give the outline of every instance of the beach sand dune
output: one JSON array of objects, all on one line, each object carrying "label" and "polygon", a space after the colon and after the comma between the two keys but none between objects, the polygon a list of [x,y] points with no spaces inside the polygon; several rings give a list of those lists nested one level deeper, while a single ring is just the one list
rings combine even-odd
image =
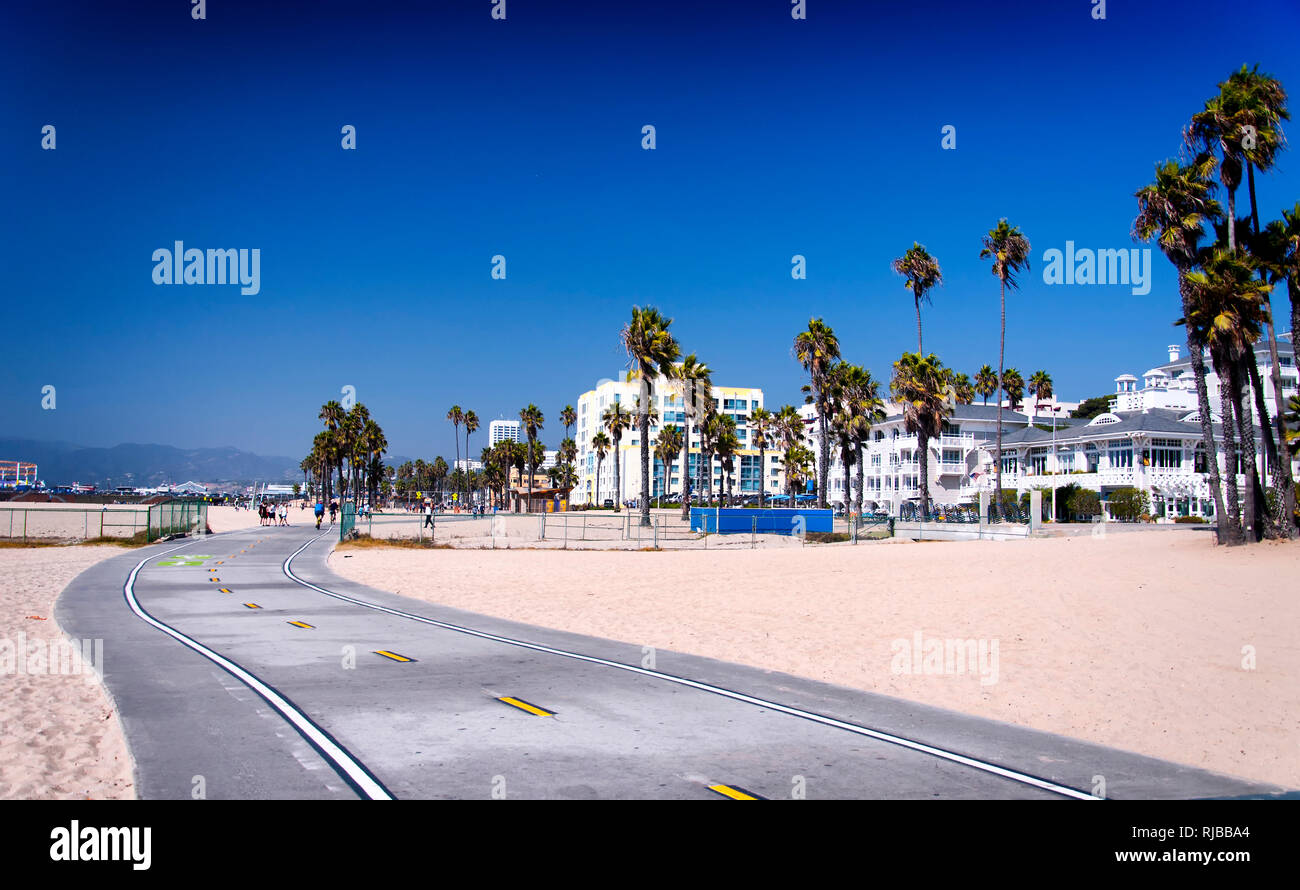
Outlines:
[{"label": "beach sand dune", "polygon": [[[116,546],[67,546],[0,549],[0,641],[0,662],[4,669],[0,682],[0,799],[133,799],[132,763],[113,705],[97,676],[92,673],[50,673],[50,653],[67,653],[58,647],[66,639],[53,618],[53,606],[60,592],[80,572],[100,561],[127,552]],[[61,662],[52,662],[61,670],[75,664],[66,654]],[[21,642],[27,653],[15,653]],[[86,652],[95,658],[93,646]]]},{"label": "beach sand dune", "polygon": [[[1205,530],[1163,529],[1110,535],[995,542],[841,544],[792,549],[720,552],[496,551],[353,549],[331,556],[331,569],[353,580],[400,594],[505,618],[776,670],[1027,726],[1260,781],[1300,788],[1300,646],[1295,637],[1300,611],[1294,580],[1300,573],[1300,544],[1271,544],[1231,549],[1215,548]],[[923,650],[931,641],[972,640],[997,653],[996,669],[929,672],[909,655],[919,633]]]}]

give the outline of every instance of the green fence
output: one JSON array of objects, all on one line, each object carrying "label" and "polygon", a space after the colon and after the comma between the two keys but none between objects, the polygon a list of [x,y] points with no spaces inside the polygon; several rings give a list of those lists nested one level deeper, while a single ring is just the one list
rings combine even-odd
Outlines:
[{"label": "green fence", "polygon": [[207,503],[200,501],[170,501],[149,506],[148,514],[148,541],[154,541],[170,535],[200,533],[206,530],[206,519]]},{"label": "green fence", "polygon": [[345,501],[342,506],[340,526],[340,542],[344,541],[355,528],[356,520],[356,511],[355,504],[349,501]]},{"label": "green fence", "polygon": [[142,539],[151,542],[170,535],[205,532],[207,504],[201,501],[177,500],[148,506],[140,505],[30,506],[14,503],[0,504],[0,539],[23,541],[53,541],[90,540],[98,538]]}]

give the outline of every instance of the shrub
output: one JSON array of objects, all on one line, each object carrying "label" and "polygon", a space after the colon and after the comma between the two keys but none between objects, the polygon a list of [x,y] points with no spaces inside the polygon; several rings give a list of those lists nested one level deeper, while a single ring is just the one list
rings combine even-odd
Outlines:
[{"label": "shrub", "polygon": [[1072,493],[1066,503],[1066,510],[1070,515],[1092,517],[1098,515],[1102,512],[1098,493],[1088,489],[1079,489]]},{"label": "shrub", "polygon": [[1180,524],[1203,524],[1207,522],[1205,518],[1198,516],[1180,516],[1175,518],[1174,522]]},{"label": "shrub", "polygon": [[1148,514],[1150,508],[1149,497],[1146,492],[1132,487],[1124,487],[1112,492],[1108,501],[1110,505],[1112,514],[1116,519],[1129,522],[1136,521]]}]

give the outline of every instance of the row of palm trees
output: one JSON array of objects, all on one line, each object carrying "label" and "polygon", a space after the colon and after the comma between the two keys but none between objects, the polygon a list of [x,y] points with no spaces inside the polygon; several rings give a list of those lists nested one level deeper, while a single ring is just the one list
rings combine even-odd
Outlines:
[{"label": "row of palm trees", "polygon": [[389,446],[382,429],[371,417],[365,404],[357,403],[347,410],[336,399],[322,405],[319,417],[326,428],[315,435],[311,451],[300,463],[308,491],[313,491],[323,501],[329,501],[336,497],[350,497],[357,501],[361,490],[368,493],[372,504],[391,474],[382,459]]},{"label": "row of palm trees", "polygon": [[[1135,238],[1155,241],[1177,271],[1182,317],[1196,385],[1204,448],[1221,543],[1232,545],[1273,537],[1295,537],[1295,487],[1289,460],[1295,435],[1287,426],[1288,406],[1284,404],[1270,294],[1279,282],[1287,283],[1293,336],[1300,323],[1300,203],[1263,227],[1260,223],[1254,173],[1271,171],[1286,141],[1280,123],[1289,119],[1282,83],[1255,68],[1243,67],[1225,80],[1184,128],[1181,158],[1157,164],[1154,181],[1137,192],[1138,212],[1132,227]],[[1219,472],[1204,358],[1207,350],[1219,382],[1225,474]],[[1266,337],[1272,365],[1273,406],[1267,406],[1255,356],[1255,344]],[[1266,499],[1257,464],[1255,416],[1257,412],[1270,477],[1274,508],[1266,513]],[[1237,218],[1237,193],[1245,176],[1251,208],[1248,217]],[[1227,212],[1212,195],[1219,186],[1227,193]],[[1237,468],[1244,477],[1244,491],[1239,491]]]}]

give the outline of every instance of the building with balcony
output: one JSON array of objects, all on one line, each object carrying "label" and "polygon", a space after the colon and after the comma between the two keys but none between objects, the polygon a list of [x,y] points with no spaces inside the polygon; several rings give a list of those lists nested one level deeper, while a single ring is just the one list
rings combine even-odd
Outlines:
[{"label": "building with balcony", "polygon": [[[580,395],[575,402],[578,485],[570,500],[576,504],[596,504],[599,480],[599,500],[615,499],[615,461],[621,477],[622,501],[639,497],[641,444],[634,414],[640,393],[640,380],[628,381],[621,375],[614,379],[601,379],[594,388]],[[733,495],[756,495],[764,479],[768,480],[768,493],[782,491],[778,463],[769,449],[767,457],[768,473],[759,467],[759,451],[753,446],[748,421],[753,410],[763,406],[763,390],[749,387],[715,386],[710,390],[718,412],[735,418],[740,447],[734,459]],[[679,386],[673,381],[656,377],[651,383],[652,420],[650,429],[651,467],[651,497],[682,493],[688,478],[694,491],[701,451],[699,431],[691,424],[688,467],[684,476],[679,453],[669,469],[653,453],[659,429],[671,424],[686,432],[685,408]],[[624,432],[616,454],[612,446],[600,462],[591,442],[597,432],[605,429],[602,418],[607,408],[619,402],[633,417],[632,427]],[[724,474],[716,456],[713,462],[713,493],[720,493]]]}]

